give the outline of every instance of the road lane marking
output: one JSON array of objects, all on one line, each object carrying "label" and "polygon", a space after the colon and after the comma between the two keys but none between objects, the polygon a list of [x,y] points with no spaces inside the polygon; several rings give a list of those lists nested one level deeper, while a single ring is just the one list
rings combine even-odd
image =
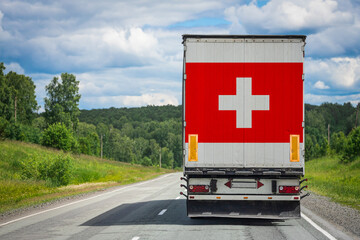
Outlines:
[{"label": "road lane marking", "polygon": [[329,233],[314,222],[308,217],[305,214],[301,213],[302,218],[304,219],[308,222],[316,229],[326,236],[328,239],[333,240],[338,240]]},{"label": "road lane marking", "polygon": [[135,237],[133,237],[132,240],[139,240],[141,238],[137,236]]},{"label": "road lane marking", "polygon": [[176,199],[176,200],[179,199],[180,199],[180,197],[179,195]]},{"label": "road lane marking", "polygon": [[131,187],[137,186],[152,182],[166,177],[171,175],[172,174],[167,174],[158,178],[143,182],[132,184],[134,185],[127,186],[108,192],[91,197],[73,202],[57,207],[50,209],[45,210],[37,213],[32,214],[19,218],[0,224],[0,227],[25,219],[31,217],[44,213],[59,209],[65,207],[72,205],[89,200],[94,199],[101,196],[107,195],[113,193],[122,191]]},{"label": "road lane marking", "polygon": [[163,215],[167,210],[168,209],[164,209],[157,215]]}]

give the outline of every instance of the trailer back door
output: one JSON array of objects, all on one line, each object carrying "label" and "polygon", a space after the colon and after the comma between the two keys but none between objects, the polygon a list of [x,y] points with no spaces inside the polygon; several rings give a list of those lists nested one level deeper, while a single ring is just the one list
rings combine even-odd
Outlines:
[{"label": "trailer back door", "polygon": [[184,85],[183,89],[184,99],[184,169],[213,168],[211,169],[228,168],[244,169],[249,168],[295,168],[303,170],[304,164],[304,138],[303,69],[305,36],[204,36],[184,35]]}]

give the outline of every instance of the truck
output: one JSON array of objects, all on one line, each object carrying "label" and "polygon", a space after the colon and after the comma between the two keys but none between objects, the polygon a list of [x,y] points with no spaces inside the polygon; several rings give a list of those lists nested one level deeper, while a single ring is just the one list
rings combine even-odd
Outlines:
[{"label": "truck", "polygon": [[187,215],[192,218],[201,217],[216,217],[282,219],[300,218],[300,199],[308,194],[300,196],[304,187],[300,186],[305,179],[301,180],[305,173],[304,164],[304,77],[303,68],[306,35],[204,35],[184,34],[182,43],[184,47],[182,93],[183,119],[183,178],[185,191],[179,193],[186,197]]}]

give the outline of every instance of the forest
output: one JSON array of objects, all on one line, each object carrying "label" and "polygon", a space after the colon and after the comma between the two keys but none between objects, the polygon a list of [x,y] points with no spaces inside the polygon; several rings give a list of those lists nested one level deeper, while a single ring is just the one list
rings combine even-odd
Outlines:
[{"label": "forest", "polygon": [[[3,63],[0,63],[0,139],[12,139],[34,143],[56,148],[75,153],[91,155],[114,160],[147,166],[156,166],[164,168],[180,168],[182,164],[182,126],[181,122],[182,106],[150,106],[135,108],[119,108],[80,110],[78,106],[81,98],[79,91],[79,82],[73,74],[63,73],[60,78],[54,77],[46,87],[45,112],[37,113],[39,107],[36,100],[35,91],[35,85],[30,77],[12,72],[4,73],[5,68]],[[305,104],[305,159],[307,160],[327,155],[338,155],[341,162],[349,162],[360,156],[360,103],[355,106],[350,103],[324,103],[319,106]]]}]

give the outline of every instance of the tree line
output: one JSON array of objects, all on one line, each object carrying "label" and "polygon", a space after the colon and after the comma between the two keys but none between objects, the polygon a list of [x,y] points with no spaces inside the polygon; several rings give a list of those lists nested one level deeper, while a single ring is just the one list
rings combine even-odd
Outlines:
[{"label": "tree line", "polygon": [[81,96],[79,92],[79,82],[73,74],[63,73],[60,78],[54,77],[46,87],[45,108],[43,113],[38,114],[39,107],[36,100],[35,85],[30,77],[12,72],[4,73],[5,68],[4,64],[0,62],[0,138],[6,138],[35,143],[77,153],[92,155],[120,161],[151,166],[160,166],[166,168],[172,168],[181,167],[182,163],[181,148],[181,106],[150,106],[138,108],[116,108],[92,110],[79,110],[79,103]]},{"label": "tree line", "polygon": [[324,103],[319,106],[305,104],[305,159],[308,160],[324,156],[337,154],[342,162],[349,162],[360,156],[360,104],[359,102],[355,108],[350,102],[342,104],[334,103]]},{"label": "tree line", "polygon": [[[92,155],[120,161],[151,166],[159,166],[167,168],[176,168],[182,166],[182,127],[181,122],[182,106],[149,106],[137,108],[117,108],[86,110],[79,110],[79,102],[81,98],[79,91],[79,82],[73,74],[63,73],[60,78],[54,77],[46,87],[45,112],[37,114],[39,108],[35,94],[35,85],[30,77],[12,72],[4,73],[5,68],[3,63],[0,63],[0,138],[13,139],[35,143],[77,153]],[[324,103],[319,106],[305,104],[305,159],[307,160],[331,154],[337,154],[343,162],[351,161],[360,155],[360,103],[355,107],[350,103],[339,104]]]}]

